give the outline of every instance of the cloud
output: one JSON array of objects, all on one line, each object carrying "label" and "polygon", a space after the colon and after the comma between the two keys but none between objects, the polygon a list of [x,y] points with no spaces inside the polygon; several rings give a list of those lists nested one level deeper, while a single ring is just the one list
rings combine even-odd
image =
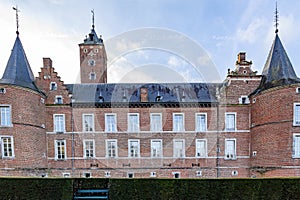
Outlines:
[{"label": "cloud", "polygon": [[263,18],[255,18],[245,29],[239,28],[238,29],[236,34],[237,40],[241,41],[239,42],[244,42],[252,44],[256,42],[260,36],[261,35],[257,33],[261,33],[265,26],[266,22],[267,21]]}]

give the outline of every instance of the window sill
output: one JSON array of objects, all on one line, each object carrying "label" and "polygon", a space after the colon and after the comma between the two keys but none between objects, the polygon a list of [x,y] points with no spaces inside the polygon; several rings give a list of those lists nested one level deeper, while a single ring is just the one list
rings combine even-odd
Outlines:
[{"label": "window sill", "polygon": [[55,161],[66,161],[66,159],[57,159],[56,157]]}]

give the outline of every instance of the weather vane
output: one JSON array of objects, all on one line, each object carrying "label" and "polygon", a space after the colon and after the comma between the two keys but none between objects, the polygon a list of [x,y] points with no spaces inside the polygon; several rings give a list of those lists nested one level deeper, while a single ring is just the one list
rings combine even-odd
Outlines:
[{"label": "weather vane", "polygon": [[279,17],[278,13],[279,14],[277,7],[277,0],[276,2],[275,16],[275,29],[276,27],[275,33],[278,33]]},{"label": "weather vane", "polygon": [[94,9],[91,10],[92,16],[92,27],[94,30],[95,25],[94,27]]},{"label": "weather vane", "polygon": [[14,9],[13,10],[17,11],[16,12],[16,21],[17,31],[16,32],[18,36],[19,34],[19,30],[18,32],[19,27],[19,23],[18,12],[20,12],[20,11],[17,6],[12,8]]}]

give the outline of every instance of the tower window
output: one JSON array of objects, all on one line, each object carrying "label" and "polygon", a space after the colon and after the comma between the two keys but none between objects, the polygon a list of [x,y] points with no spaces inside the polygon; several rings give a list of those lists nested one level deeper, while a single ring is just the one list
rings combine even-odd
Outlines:
[{"label": "tower window", "polygon": [[93,59],[89,59],[88,61],[88,65],[91,66],[95,66],[95,60]]},{"label": "tower window", "polygon": [[90,72],[89,79],[92,80],[96,80],[96,75],[93,71],[91,74]]}]

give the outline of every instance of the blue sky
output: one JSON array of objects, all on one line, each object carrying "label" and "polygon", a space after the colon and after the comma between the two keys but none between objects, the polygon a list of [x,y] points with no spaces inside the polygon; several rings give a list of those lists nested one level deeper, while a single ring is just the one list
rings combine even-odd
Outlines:
[{"label": "blue sky", "polygon": [[[247,53],[247,59],[253,61],[253,69],[261,72],[272,44],[275,34],[274,22],[275,0],[187,0],[183,1],[167,0],[112,0],[108,1],[100,0],[42,0],[1,0],[0,5],[0,73],[2,74],[8,60],[16,35],[15,14],[11,6],[18,5],[20,22],[20,37],[30,64],[36,77],[42,66],[42,57],[50,57],[53,61],[55,69],[66,83],[78,82],[79,68],[79,50],[78,46],[89,32],[91,25],[91,9],[95,10],[95,23],[97,34],[102,35],[107,48],[123,48],[123,54],[113,60],[109,56],[108,77],[108,82],[159,82],[163,80],[170,82],[220,81],[225,79],[228,68],[234,69],[238,53],[242,51]],[[300,41],[300,1],[292,0],[278,0],[279,18],[279,35],[298,76],[300,76],[300,59],[298,52]],[[142,30],[147,31],[150,26],[154,34],[143,39],[153,39],[152,48],[145,48],[140,41],[143,37],[134,34],[145,34]],[[199,63],[189,55],[199,53]],[[184,39],[184,43],[177,43],[176,36]],[[124,43],[114,43],[115,38],[121,38]],[[214,78],[207,77],[210,72]],[[161,41],[168,35],[166,42]],[[175,47],[176,43],[181,47]]]}]

